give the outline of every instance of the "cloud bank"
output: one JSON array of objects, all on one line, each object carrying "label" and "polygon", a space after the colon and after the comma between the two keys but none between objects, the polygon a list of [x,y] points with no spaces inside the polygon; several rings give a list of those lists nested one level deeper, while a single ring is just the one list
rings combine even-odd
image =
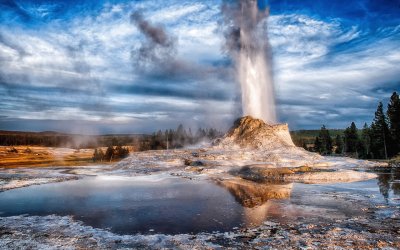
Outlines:
[{"label": "cloud bank", "polygon": [[[221,26],[220,2],[210,1],[186,1],[168,0],[161,3],[149,0],[132,2],[122,1],[70,1],[63,3],[8,0],[0,3],[0,129],[81,131],[94,133],[119,132],[149,132],[155,129],[173,127],[182,122],[192,126],[228,126],[233,119],[241,113],[238,98],[238,85],[232,81],[232,63],[223,51],[224,38]],[[400,1],[336,1],[332,3],[309,1],[271,1],[269,3],[271,10],[268,30],[273,54],[279,121],[288,123],[292,129],[317,128],[322,124],[338,128],[347,126],[353,120],[360,125],[371,120],[378,101],[388,97],[391,91],[400,90],[400,54],[398,50],[400,38]]]}]

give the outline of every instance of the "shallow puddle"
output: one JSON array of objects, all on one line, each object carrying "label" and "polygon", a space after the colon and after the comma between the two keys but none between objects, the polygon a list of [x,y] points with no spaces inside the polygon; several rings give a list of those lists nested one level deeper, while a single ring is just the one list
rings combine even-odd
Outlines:
[{"label": "shallow puddle", "polygon": [[[379,178],[361,182],[323,185],[291,184],[263,184],[235,179],[223,181],[218,183],[207,180],[190,180],[162,174],[142,177],[117,177],[107,176],[89,177],[78,180],[21,188],[0,193],[0,217],[25,214],[32,215],[71,215],[89,225],[98,228],[103,228],[119,234],[154,233],[176,234],[221,231],[230,231],[234,228],[257,226],[269,219],[280,220],[296,220],[300,218],[322,217],[347,218],[365,212],[361,210],[363,202],[375,203],[379,206],[388,206],[389,208],[381,213],[382,217],[394,216],[393,208],[400,207],[400,176],[397,170],[379,174]],[[357,205],[353,204],[355,200],[361,201]]]}]

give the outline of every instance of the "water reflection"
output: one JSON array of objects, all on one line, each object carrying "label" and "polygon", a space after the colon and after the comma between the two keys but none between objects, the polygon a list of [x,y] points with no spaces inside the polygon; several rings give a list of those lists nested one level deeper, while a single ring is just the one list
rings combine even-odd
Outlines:
[{"label": "water reflection", "polygon": [[235,198],[235,200],[245,207],[252,208],[262,205],[271,199],[285,199],[290,198],[290,194],[293,187],[293,183],[287,184],[267,184],[254,182],[241,179],[230,179],[226,180],[218,181],[218,184],[226,188]]},{"label": "water reflection", "polygon": [[293,185],[292,183],[288,184],[272,184],[260,183],[239,179],[230,179],[226,180],[222,180],[217,183],[227,189],[233,196],[237,202],[243,206],[243,217],[242,219],[247,226],[251,225],[256,226],[264,222],[270,214],[276,205],[271,199],[289,199],[292,191]]},{"label": "water reflection", "polygon": [[391,197],[392,196],[396,196],[400,195],[400,169],[396,168],[390,168],[392,169],[387,169],[379,172],[378,175],[378,184],[379,190],[382,195],[387,203]]},{"label": "water reflection", "polygon": [[116,233],[127,234],[155,232],[171,234],[182,233],[191,233],[219,231],[227,231],[242,225],[242,206],[231,197],[225,189],[207,180],[188,180],[181,178],[160,175],[160,176],[105,178],[101,177],[89,178],[73,181],[35,186],[7,191],[0,194],[0,216],[11,216],[25,214],[42,216],[52,214],[63,215],[73,215],[75,219],[80,220],[88,225],[98,228],[106,228]]},{"label": "water reflection", "polygon": [[347,194],[360,194],[373,194],[381,200],[379,196],[379,191],[387,202],[397,202],[400,192],[400,170],[393,169],[378,173],[378,180],[369,180],[361,182],[316,185],[279,183],[261,183],[235,178],[217,181],[218,186],[213,182],[206,180],[189,180],[165,175],[142,177],[120,177],[116,178],[104,177],[87,178],[75,181],[35,186],[7,191],[0,193],[0,216],[10,216],[23,214],[36,215],[73,215],[75,219],[97,228],[109,228],[113,232],[125,234],[154,232],[171,234],[180,233],[223,231],[228,231],[235,227],[257,226],[272,218],[280,220],[295,220],[299,217],[308,218],[316,216],[335,216],[340,219],[359,214],[359,209],[353,205],[352,201],[345,199]]}]

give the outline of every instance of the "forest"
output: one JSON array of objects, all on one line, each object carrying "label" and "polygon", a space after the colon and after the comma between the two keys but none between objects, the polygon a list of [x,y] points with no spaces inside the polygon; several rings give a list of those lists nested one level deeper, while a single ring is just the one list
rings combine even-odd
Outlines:
[{"label": "forest", "polygon": [[310,139],[310,133],[303,132],[294,132],[292,135],[296,144],[310,151],[317,152],[323,155],[339,154],[363,159],[389,159],[399,154],[400,150],[400,102],[398,93],[394,92],[390,98],[385,112],[382,101],[378,104],[373,121],[369,124],[366,122],[362,128],[358,128],[353,121],[345,130],[328,130],[324,124],[314,138]]}]

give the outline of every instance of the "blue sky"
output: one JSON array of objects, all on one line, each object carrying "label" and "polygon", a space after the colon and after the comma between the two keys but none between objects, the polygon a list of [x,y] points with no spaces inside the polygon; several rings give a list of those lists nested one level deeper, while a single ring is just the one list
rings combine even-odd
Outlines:
[{"label": "blue sky", "polygon": [[[172,0],[158,1],[153,0],[137,1],[52,1],[0,0],[0,129],[41,131],[52,130],[79,133],[118,133],[151,132],[157,129],[173,128],[182,123],[193,128],[200,126],[228,127],[234,118],[240,116],[239,87],[234,81],[231,63],[223,49],[224,38],[221,26],[222,20],[220,1]],[[389,98],[391,92],[400,90],[400,0],[341,0],[337,1],[291,0],[270,0],[269,37],[273,52],[273,68],[276,90],[279,120],[288,123],[291,129],[319,128],[323,123],[332,128],[344,128],[354,121],[360,126],[365,122],[371,121],[378,102]],[[138,64],[137,57],[140,50],[149,46],[149,42],[132,22],[130,17],[133,12],[139,12],[146,21],[164,29],[172,45],[166,56],[171,59],[166,63]]]}]

